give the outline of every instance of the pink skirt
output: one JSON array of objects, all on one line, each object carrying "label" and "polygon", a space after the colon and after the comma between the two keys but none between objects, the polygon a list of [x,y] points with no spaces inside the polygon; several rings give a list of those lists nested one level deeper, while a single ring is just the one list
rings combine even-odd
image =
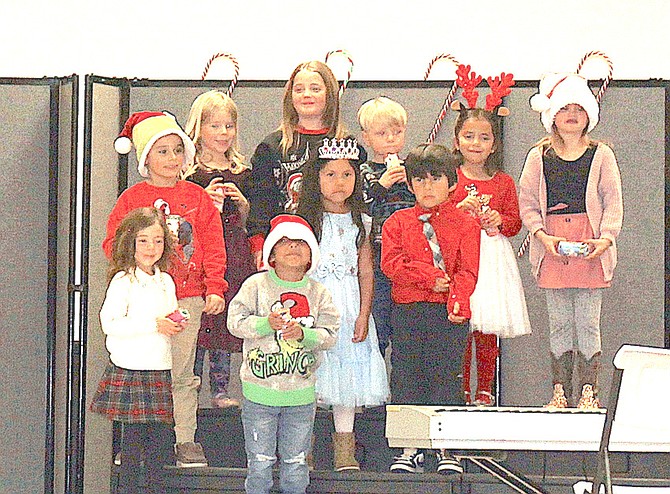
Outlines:
[{"label": "pink skirt", "polygon": [[[609,288],[611,283],[605,281],[601,262],[599,258],[586,260],[580,257],[557,257],[545,254],[540,267],[538,281],[539,287],[555,289],[568,288]],[[593,238],[593,232],[585,212],[577,214],[551,214],[547,216],[545,228],[548,234],[565,238],[569,241],[583,241]]]}]

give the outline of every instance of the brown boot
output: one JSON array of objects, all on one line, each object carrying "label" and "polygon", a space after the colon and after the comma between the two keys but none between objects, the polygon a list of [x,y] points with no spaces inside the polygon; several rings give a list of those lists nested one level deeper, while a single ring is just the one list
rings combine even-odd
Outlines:
[{"label": "brown boot", "polygon": [[595,395],[593,388],[590,384],[585,384],[583,387],[582,392],[577,408],[581,410],[597,410],[601,407],[598,399]]},{"label": "brown boot", "polygon": [[555,388],[556,383],[561,385],[561,386],[564,397],[567,401],[567,406],[574,404],[573,397],[573,379],[574,353],[571,351],[567,351],[557,358],[551,353],[552,382]]},{"label": "brown boot", "polygon": [[552,399],[544,407],[550,409],[564,408],[568,408],[568,403],[564,393],[563,386],[559,383],[555,383],[554,387]]},{"label": "brown boot", "polygon": [[355,437],[353,432],[349,432],[341,433],[335,432],[332,437],[333,439],[334,461],[334,470],[338,472],[350,470],[360,470],[360,466],[355,457]]},{"label": "brown boot", "polygon": [[601,352],[596,352],[588,361],[581,352],[577,352],[577,371],[579,383],[581,391],[581,396],[577,408],[584,410],[594,410],[600,408],[599,401],[597,397],[598,389],[598,373],[600,366]]}]

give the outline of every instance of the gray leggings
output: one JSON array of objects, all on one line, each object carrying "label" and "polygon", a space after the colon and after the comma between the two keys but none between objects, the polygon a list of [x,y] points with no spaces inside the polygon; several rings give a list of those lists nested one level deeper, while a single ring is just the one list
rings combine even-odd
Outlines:
[{"label": "gray leggings", "polygon": [[600,320],[602,297],[602,289],[567,288],[563,289],[545,289],[549,319],[550,339],[550,351],[557,358],[568,351],[577,350],[588,360],[601,350]]}]

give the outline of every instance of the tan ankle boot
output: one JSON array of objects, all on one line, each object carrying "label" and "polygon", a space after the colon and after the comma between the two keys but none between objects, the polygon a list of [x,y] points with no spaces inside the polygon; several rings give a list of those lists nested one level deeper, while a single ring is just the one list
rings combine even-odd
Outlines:
[{"label": "tan ankle boot", "polygon": [[333,440],[334,460],[334,470],[337,472],[351,470],[360,470],[360,466],[355,457],[355,437],[353,432],[340,433],[336,432],[332,435]]}]

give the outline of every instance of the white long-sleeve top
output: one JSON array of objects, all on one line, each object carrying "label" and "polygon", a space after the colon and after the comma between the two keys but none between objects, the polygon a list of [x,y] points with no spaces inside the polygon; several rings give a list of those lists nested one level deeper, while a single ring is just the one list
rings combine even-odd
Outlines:
[{"label": "white long-sleeve top", "polygon": [[100,314],[102,329],[106,336],[106,345],[112,362],[119,367],[134,370],[170,370],[172,365],[170,337],[160,334],[157,330],[156,319],[167,315],[177,309],[176,287],[170,275],[155,268],[155,275],[150,275],[139,269],[134,270],[130,273],[122,272],[117,273],[110,282]]}]

